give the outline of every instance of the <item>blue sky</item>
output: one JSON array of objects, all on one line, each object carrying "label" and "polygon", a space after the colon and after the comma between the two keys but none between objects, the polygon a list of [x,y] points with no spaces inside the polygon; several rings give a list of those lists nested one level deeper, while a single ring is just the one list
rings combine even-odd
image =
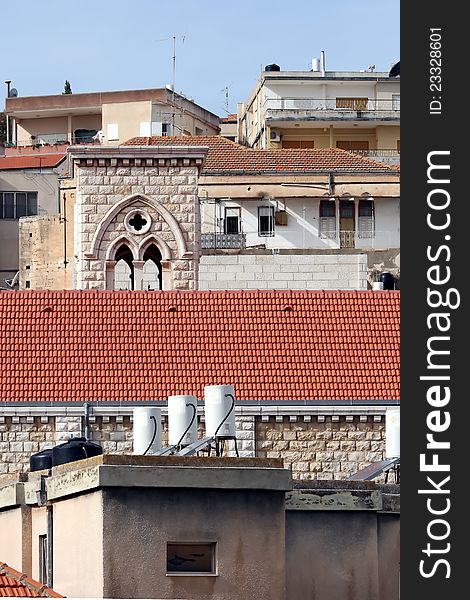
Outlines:
[{"label": "blue sky", "polygon": [[308,70],[312,57],[319,57],[321,49],[325,51],[327,70],[361,70],[374,63],[377,70],[388,71],[391,64],[399,59],[399,0],[282,0],[240,0],[233,2],[210,0],[81,0],[77,3],[54,0],[23,0],[19,2],[2,3],[1,19],[6,26],[2,27],[2,49],[0,57],[0,83],[9,78],[21,96],[62,93],[65,79],[70,80],[73,92],[101,91],[161,87],[172,82],[173,35],[177,35],[176,50],[176,89],[195,99],[198,103],[221,116],[225,114],[224,87],[229,86],[229,112],[236,112],[236,102],[245,100],[254,86],[262,66],[275,62],[285,70]]}]

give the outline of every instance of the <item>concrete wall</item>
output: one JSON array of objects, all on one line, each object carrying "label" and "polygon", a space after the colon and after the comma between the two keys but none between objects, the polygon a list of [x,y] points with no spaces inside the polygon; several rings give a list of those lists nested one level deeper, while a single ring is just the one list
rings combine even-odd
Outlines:
[{"label": "concrete wall", "polygon": [[[104,597],[119,598],[179,598],[231,600],[280,600],[284,598],[284,493],[253,491],[180,489],[147,489],[145,495],[138,489],[114,489],[103,493],[104,515]],[[217,576],[166,576],[166,544],[171,541],[217,542]]]},{"label": "concrete wall", "polygon": [[75,194],[74,190],[65,190],[60,191],[61,201],[61,213],[49,216],[21,218],[19,224],[19,253],[20,289],[72,289],[73,285],[74,247],[74,216]]},{"label": "concrete wall", "polygon": [[199,289],[363,289],[367,289],[367,254],[290,254],[268,255],[232,254],[234,255],[202,255],[199,269]]},{"label": "concrete wall", "polygon": [[41,577],[39,567],[39,536],[47,535],[46,511],[46,507],[32,506],[31,511],[31,577],[37,581],[41,581]]},{"label": "concrete wall", "polygon": [[[102,129],[105,137],[103,143],[114,145],[125,142],[134,137],[140,136],[140,122],[149,122],[151,119],[151,101],[148,100],[144,101],[115,103],[102,104]],[[110,140],[108,137],[108,124],[118,124],[118,139]]]},{"label": "concrete wall", "polygon": [[23,506],[18,506],[0,511],[0,561],[21,572],[31,572],[31,511],[29,507]]},{"label": "concrete wall", "polygon": [[[66,596],[93,597],[103,597],[104,593],[103,579],[104,575],[103,555],[104,545],[102,492],[96,491],[85,495],[65,499],[60,502],[54,503],[53,510],[54,527],[53,582],[54,589]],[[121,573],[124,578],[132,576],[128,565],[124,560],[121,564]],[[117,552],[125,553],[128,546],[125,541],[120,548],[116,548]],[[116,524],[118,530],[123,524]],[[125,518],[130,519],[128,514]]]},{"label": "concrete wall", "polygon": [[[42,172],[36,170],[20,171],[14,171],[1,171],[0,176],[0,191],[4,192],[13,191],[32,191],[38,193],[38,215],[42,216],[58,212],[58,175],[50,170]],[[3,277],[11,277],[11,273],[15,274],[19,267],[19,220],[0,219],[0,239],[2,243],[2,250],[0,254],[0,287],[4,286]]]},{"label": "concrete wall", "polygon": [[[397,600],[399,580],[399,556],[396,542],[399,530],[399,515],[383,515],[375,511],[315,510],[288,510],[286,514],[286,600],[297,600],[304,597],[313,600],[333,599],[338,600]],[[383,524],[386,520],[387,533],[392,539],[386,542],[390,550],[386,555],[377,550],[383,541]]]}]

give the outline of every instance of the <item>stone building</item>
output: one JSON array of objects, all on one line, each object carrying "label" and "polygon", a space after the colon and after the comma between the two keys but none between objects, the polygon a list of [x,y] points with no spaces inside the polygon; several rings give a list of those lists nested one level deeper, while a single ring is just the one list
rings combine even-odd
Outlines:
[{"label": "stone building", "polygon": [[[247,149],[221,137],[135,138],[120,147],[73,147],[69,149],[74,167],[73,177],[61,179],[61,213],[46,222],[30,218],[21,223],[20,255],[20,288],[25,289],[197,289],[365,289],[385,270],[399,277],[399,172],[395,169],[339,149],[266,151]],[[158,244],[147,244],[158,233]],[[135,217],[139,230],[133,227]]]},{"label": "stone building", "polygon": [[[238,446],[242,457],[281,458],[292,468],[294,479],[342,479],[384,456],[384,419],[387,408],[399,404],[399,292],[345,291],[171,291],[173,292],[26,291],[0,293],[0,310],[5,322],[1,346],[0,473],[27,469],[30,454],[84,432],[86,405],[90,412],[90,434],[107,453],[130,454],[133,447],[132,408],[150,403],[162,407],[166,427],[166,397],[175,394],[192,394],[202,400],[204,385],[231,384],[235,387]],[[204,431],[203,406],[199,407],[200,436]]]}]

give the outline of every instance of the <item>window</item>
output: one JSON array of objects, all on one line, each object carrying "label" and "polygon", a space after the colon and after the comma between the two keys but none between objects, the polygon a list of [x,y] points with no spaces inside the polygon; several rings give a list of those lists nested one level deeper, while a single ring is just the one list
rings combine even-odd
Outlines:
[{"label": "window", "polygon": [[224,234],[240,234],[240,222],[241,220],[240,215],[241,211],[240,207],[225,207],[224,230]]},{"label": "window", "polygon": [[274,220],[274,206],[259,206],[258,209],[258,236],[262,237],[273,236],[275,235]]},{"label": "window", "polygon": [[319,237],[325,239],[336,239],[336,204],[334,200],[320,200],[319,215]]},{"label": "window", "polygon": [[358,140],[352,140],[348,141],[337,141],[336,146],[337,148],[349,151],[359,151],[359,152],[363,151],[367,151],[369,148],[369,142],[365,140],[364,141]]},{"label": "window", "polygon": [[196,126],[195,129],[195,135],[198,136],[202,136],[204,132],[203,129],[200,128]]},{"label": "window", "polygon": [[0,219],[18,219],[25,216],[33,216],[38,214],[37,196],[37,192],[0,192]]},{"label": "window", "polygon": [[400,109],[400,94],[392,94],[392,110],[397,111],[401,110]]},{"label": "window", "polygon": [[358,215],[358,237],[361,239],[369,239],[374,237],[374,204],[373,200],[359,200]]},{"label": "window", "polygon": [[368,98],[360,97],[336,97],[336,108],[339,109],[362,110],[367,110]]},{"label": "window", "polygon": [[314,140],[289,140],[283,139],[282,142],[282,148],[314,148]]},{"label": "window", "polygon": [[216,564],[216,542],[204,543],[188,543],[168,542],[167,547],[167,575],[217,575]]},{"label": "window", "polygon": [[119,139],[118,132],[118,124],[113,124],[109,123],[107,126],[107,137],[108,141],[114,140],[118,140]]},{"label": "window", "polygon": [[47,580],[47,535],[39,535],[39,571],[38,569],[39,576],[38,578],[40,583],[46,584]]}]

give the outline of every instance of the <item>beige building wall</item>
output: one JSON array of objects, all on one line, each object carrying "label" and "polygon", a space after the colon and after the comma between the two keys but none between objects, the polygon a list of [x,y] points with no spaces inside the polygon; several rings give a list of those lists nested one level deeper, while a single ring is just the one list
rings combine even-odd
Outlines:
[{"label": "beige building wall", "polygon": [[[104,597],[103,577],[104,579],[103,558],[104,542],[103,533],[103,513],[102,492],[97,491],[81,496],[66,498],[54,503],[54,521],[53,530],[54,544],[53,567],[53,588],[64,596],[95,597]],[[123,561],[121,571],[123,577],[129,578],[133,567]],[[125,553],[127,542],[120,548],[115,549]],[[126,597],[117,593],[115,598]],[[129,513],[124,517],[129,520]]]},{"label": "beige building wall", "polygon": [[0,562],[8,564],[11,567],[22,572],[30,573],[31,567],[31,555],[30,551],[31,541],[30,529],[31,519],[30,508],[23,506],[18,506],[4,510],[0,510]]},{"label": "beige building wall", "polygon": [[398,150],[398,143],[400,139],[400,127],[396,126],[377,126],[377,148],[382,149],[389,149]]},{"label": "beige building wall", "polygon": [[31,520],[32,524],[31,531],[31,563],[32,561],[31,575],[36,581],[40,581],[41,577],[40,572],[39,550],[40,544],[40,536],[47,534],[46,513],[46,507],[33,506],[31,510]]},{"label": "beige building wall", "polygon": [[[151,122],[151,112],[152,104],[150,100],[142,101],[102,104],[102,128],[104,135],[104,143],[114,145],[124,142],[134,137],[140,136],[140,122]],[[117,137],[110,138],[109,125],[112,124],[117,125]]]},{"label": "beige building wall", "polygon": [[31,141],[31,136],[33,135],[37,136],[36,143],[39,143],[39,136],[42,134],[57,134],[62,133],[66,137],[63,139],[67,139],[68,125],[67,117],[51,117],[47,118],[23,119],[17,122],[17,136],[16,140],[19,145],[29,145]]}]

